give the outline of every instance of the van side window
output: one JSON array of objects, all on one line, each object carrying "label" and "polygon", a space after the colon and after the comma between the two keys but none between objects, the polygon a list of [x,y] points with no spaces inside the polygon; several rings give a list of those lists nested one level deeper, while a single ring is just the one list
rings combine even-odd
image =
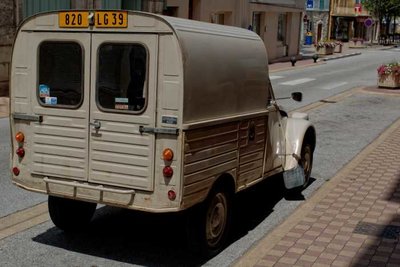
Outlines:
[{"label": "van side window", "polygon": [[72,42],[62,42],[46,41],[41,43],[39,49],[39,74],[38,95],[40,104],[47,106],[63,106],[69,108],[76,108],[82,103],[83,99],[82,74],[83,66],[82,48],[78,43]]},{"label": "van side window", "polygon": [[123,112],[126,111],[136,112],[138,113],[143,111],[146,103],[145,92],[145,85],[147,74],[147,52],[145,46],[138,44],[108,44],[101,45],[99,50],[98,61],[97,94],[97,100],[100,108]]}]

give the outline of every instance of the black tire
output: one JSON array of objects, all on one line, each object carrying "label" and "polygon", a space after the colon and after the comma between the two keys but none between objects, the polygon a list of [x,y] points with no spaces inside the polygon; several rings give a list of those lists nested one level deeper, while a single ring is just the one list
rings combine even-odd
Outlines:
[{"label": "black tire", "polygon": [[48,201],[48,208],[51,220],[57,227],[65,231],[79,231],[86,227],[90,222],[93,216],[96,209],[96,203],[92,203],[58,197],[53,196],[49,196]]},{"label": "black tire", "polygon": [[204,203],[189,210],[187,218],[187,228],[190,247],[194,253],[203,255],[201,256],[211,257],[219,253],[226,245],[228,239],[230,226],[232,217],[232,197],[230,193],[222,189],[222,187],[217,187],[212,190]]},{"label": "black tire", "polygon": [[313,148],[311,144],[307,143],[303,144],[301,152],[301,158],[299,163],[302,168],[303,168],[305,177],[305,181],[303,186],[301,187],[303,188],[307,187],[310,181],[311,171],[312,171],[313,159]]},{"label": "black tire", "polygon": [[303,168],[304,172],[305,180],[303,185],[290,189],[287,192],[291,195],[296,195],[301,193],[308,185],[310,181],[311,171],[312,171],[313,157],[313,149],[312,145],[308,143],[304,143],[302,147],[301,154],[301,158],[299,161],[299,165]]}]

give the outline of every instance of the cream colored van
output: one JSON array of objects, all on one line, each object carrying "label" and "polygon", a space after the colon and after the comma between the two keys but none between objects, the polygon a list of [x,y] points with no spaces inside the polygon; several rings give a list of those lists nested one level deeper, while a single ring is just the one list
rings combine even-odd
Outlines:
[{"label": "cream colored van", "polygon": [[111,11],[67,11],[42,14],[27,19],[19,29],[13,49],[11,73],[11,93],[12,163],[13,183],[25,189],[49,195],[49,212],[54,224],[64,230],[80,229],[91,221],[97,203],[150,212],[177,212],[196,206],[188,222],[189,232],[202,249],[211,253],[217,253],[225,244],[231,217],[232,199],[236,193],[280,172],[288,189],[298,189],[307,184],[310,175],[316,139],[314,128],[304,113],[289,117],[277,104],[269,81],[267,55],[263,41],[250,30],[137,12]]}]

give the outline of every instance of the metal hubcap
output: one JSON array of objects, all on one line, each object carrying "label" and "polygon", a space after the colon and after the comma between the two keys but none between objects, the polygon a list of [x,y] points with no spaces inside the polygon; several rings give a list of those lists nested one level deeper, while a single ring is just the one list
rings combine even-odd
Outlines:
[{"label": "metal hubcap", "polygon": [[225,195],[222,193],[217,193],[214,197],[209,207],[207,214],[206,229],[206,233],[207,241],[210,246],[215,246],[220,240],[224,232],[226,226],[227,214],[227,201]]}]

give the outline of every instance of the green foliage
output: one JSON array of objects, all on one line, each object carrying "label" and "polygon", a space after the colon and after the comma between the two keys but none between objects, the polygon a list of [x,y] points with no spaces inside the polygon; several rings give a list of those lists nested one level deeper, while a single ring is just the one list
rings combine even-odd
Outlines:
[{"label": "green foliage", "polygon": [[379,18],[381,20],[386,17],[395,16],[396,16],[400,15],[400,0],[362,0],[362,2],[363,6],[375,16]]}]

